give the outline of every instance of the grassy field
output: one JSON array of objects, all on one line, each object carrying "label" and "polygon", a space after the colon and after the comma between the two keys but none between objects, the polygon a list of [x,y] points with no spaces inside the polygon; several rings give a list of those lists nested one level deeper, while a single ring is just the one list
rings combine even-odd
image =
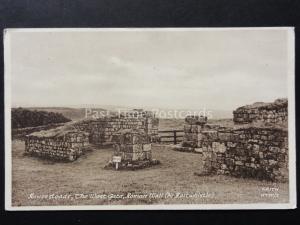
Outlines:
[{"label": "grassy field", "polygon": [[[111,158],[112,148],[101,149],[93,146],[91,150],[74,162],[70,163],[54,162],[24,155],[24,141],[14,140],[12,146],[12,200],[13,206],[67,205],[138,204],[169,204],[222,203],[271,203],[288,201],[288,183],[281,183],[277,184],[249,179],[242,179],[225,176],[218,176],[202,177],[194,175],[194,172],[200,172],[202,167],[201,155],[197,154],[173,151],[170,147],[157,145],[153,147],[154,158],[160,160],[161,164],[147,169],[132,171],[118,171],[102,169]],[[149,193],[162,193],[162,195],[154,195]],[[186,194],[197,194],[192,197]],[[276,191],[269,190],[275,187]]]},{"label": "grassy field", "polygon": [[159,119],[159,130],[182,130],[184,127],[184,123],[185,123],[184,119]]}]

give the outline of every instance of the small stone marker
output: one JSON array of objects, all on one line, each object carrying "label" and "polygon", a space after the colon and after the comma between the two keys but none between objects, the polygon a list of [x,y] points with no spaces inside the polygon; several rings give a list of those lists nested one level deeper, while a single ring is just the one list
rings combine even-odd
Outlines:
[{"label": "small stone marker", "polygon": [[115,164],[116,166],[116,170],[118,170],[118,165],[121,161],[121,156],[113,156],[113,157],[112,161],[117,164]]}]

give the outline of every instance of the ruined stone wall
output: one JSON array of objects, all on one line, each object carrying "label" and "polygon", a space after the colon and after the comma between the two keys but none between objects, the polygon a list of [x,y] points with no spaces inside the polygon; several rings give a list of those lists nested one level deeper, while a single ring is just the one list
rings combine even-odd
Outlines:
[{"label": "ruined stone wall", "polygon": [[158,119],[153,117],[124,118],[116,116],[117,117],[113,117],[101,118],[90,120],[86,120],[75,123],[74,125],[78,130],[87,132],[90,134],[89,137],[91,143],[96,144],[106,144],[113,143],[112,139],[114,134],[124,129],[135,129],[141,131],[139,132],[144,132],[150,135],[152,143],[158,138]]},{"label": "ruined stone wall", "polygon": [[[91,143],[94,144],[112,144],[116,142],[113,139],[114,135],[127,129],[134,129],[136,132],[147,135],[147,143],[155,142],[158,137],[158,119],[148,112],[142,115],[144,116],[132,117],[124,115],[107,117],[102,118],[85,120],[69,123],[57,128],[48,130],[44,130],[27,135],[25,141],[25,152],[31,154],[51,158],[68,160],[72,161],[78,157],[83,153],[83,148]],[[137,144],[132,145],[132,150],[130,153],[130,146],[125,146],[129,153],[124,156],[124,160],[128,155],[133,154],[133,159],[137,158],[140,159],[137,151],[141,146]],[[149,149],[149,145],[142,145],[143,153],[141,157],[145,156],[146,149]],[[146,158],[148,158],[149,152],[148,154]]]},{"label": "ruined stone wall", "polygon": [[239,177],[251,177],[259,179],[286,181],[288,178],[288,133],[286,129],[271,127],[255,127],[247,125],[232,127],[227,127],[211,124],[191,124],[188,122],[184,127],[185,133],[184,140],[181,147],[177,148],[176,150],[203,154],[204,166],[204,173],[213,174],[222,174],[231,175]]},{"label": "ruined stone wall", "polygon": [[88,134],[83,132],[75,132],[67,132],[62,135],[54,135],[52,136],[48,135],[44,135],[40,133],[35,133],[27,135],[25,141],[25,154],[35,155],[41,157],[59,160],[73,161],[83,154],[84,147],[89,144],[88,138]]},{"label": "ruined stone wall", "polygon": [[281,181],[286,181],[288,178],[288,136],[286,130],[274,128],[267,128],[250,127],[244,128],[234,129],[230,131],[205,131],[201,132],[198,138],[198,151],[202,152],[204,159],[204,169],[212,173],[233,175],[239,177],[251,177],[261,179]]},{"label": "ruined stone wall", "polygon": [[255,103],[252,105],[245,105],[247,106],[240,107],[234,111],[233,112],[233,121],[238,124],[241,124],[257,122],[276,124],[284,123],[288,121],[288,103],[287,99],[278,99],[272,103]]}]

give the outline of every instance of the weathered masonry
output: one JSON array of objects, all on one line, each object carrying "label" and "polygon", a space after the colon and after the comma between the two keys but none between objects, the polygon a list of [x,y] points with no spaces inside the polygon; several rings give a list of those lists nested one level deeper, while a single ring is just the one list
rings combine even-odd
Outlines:
[{"label": "weathered masonry", "polygon": [[144,133],[140,133],[139,131],[135,130],[127,129],[129,130],[124,130],[114,136],[115,140],[115,153],[116,155],[120,155],[122,157],[123,161],[130,161],[128,162],[143,160],[151,160],[152,156],[151,151],[151,147],[150,136]]},{"label": "weathered masonry", "polygon": [[74,125],[78,130],[88,132],[89,134],[89,138],[91,143],[104,145],[105,144],[111,144],[113,143],[112,139],[114,134],[124,129],[134,129],[147,134],[151,136],[151,142],[155,142],[158,138],[158,122],[159,122],[158,118],[155,118],[153,114],[148,114],[147,116],[139,117],[123,117],[117,116],[86,120],[80,121],[74,124]]},{"label": "weathered masonry", "polygon": [[37,132],[27,135],[25,141],[25,153],[31,155],[58,160],[71,161],[75,160],[84,153],[85,146],[89,146],[88,133],[79,131],[70,125],[66,125],[66,126],[50,130]]},{"label": "weathered masonry", "polygon": [[240,107],[234,111],[233,112],[233,121],[240,124],[256,122],[270,123],[273,124],[284,123],[288,121],[288,103],[287,99],[278,99],[271,103],[260,103],[262,102],[255,103],[251,105],[247,105],[242,107]]},{"label": "weathered masonry", "polygon": [[137,116],[123,115],[117,115],[108,117],[93,119],[89,119],[75,122],[71,122],[63,126],[57,128],[33,133],[26,136],[25,143],[25,151],[26,153],[43,157],[73,161],[74,160],[84,153],[84,148],[90,144],[98,144],[102,145],[115,143],[113,139],[114,135],[119,133],[127,129],[133,129],[137,132],[146,134],[149,139],[149,143],[158,141],[158,120],[152,113],[148,112]]},{"label": "weathered masonry", "polygon": [[[185,133],[184,140],[181,147],[174,148],[175,150],[199,153],[203,155],[204,165],[204,170],[203,175],[208,174],[225,174],[240,177],[249,177],[277,181],[286,181],[288,178],[288,132],[286,119],[275,120],[281,122],[271,122],[268,120],[264,123],[252,120],[252,122],[247,124],[244,120],[243,124],[237,123],[225,126],[214,124],[208,124],[204,123],[203,118],[192,118],[188,117],[184,127]],[[273,110],[273,102],[271,108],[266,104],[263,106]],[[282,114],[276,115],[272,118],[280,118]],[[275,112],[281,113],[280,110]]]},{"label": "weathered masonry", "polygon": [[[113,138],[114,140],[114,152],[113,157],[120,157],[119,169],[138,169],[147,167],[158,164],[158,160],[152,159],[151,136],[144,132],[138,130],[132,129],[127,129],[119,132],[115,134]],[[112,159],[105,168],[114,168],[116,162],[115,163]]]},{"label": "weathered masonry", "polygon": [[286,130],[276,128],[258,127],[250,127],[227,129],[220,127],[216,129],[200,132],[198,139],[198,148],[203,154],[205,162],[204,168],[208,173],[226,174],[241,177],[250,177],[262,179],[284,181],[288,178],[288,136]]}]

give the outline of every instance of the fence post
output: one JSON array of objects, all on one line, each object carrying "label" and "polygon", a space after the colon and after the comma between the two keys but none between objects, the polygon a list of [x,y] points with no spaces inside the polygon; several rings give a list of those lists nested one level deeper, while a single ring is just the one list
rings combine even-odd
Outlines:
[{"label": "fence post", "polygon": [[172,131],[174,132],[174,144],[176,145],[177,144],[176,135],[176,130]]}]

